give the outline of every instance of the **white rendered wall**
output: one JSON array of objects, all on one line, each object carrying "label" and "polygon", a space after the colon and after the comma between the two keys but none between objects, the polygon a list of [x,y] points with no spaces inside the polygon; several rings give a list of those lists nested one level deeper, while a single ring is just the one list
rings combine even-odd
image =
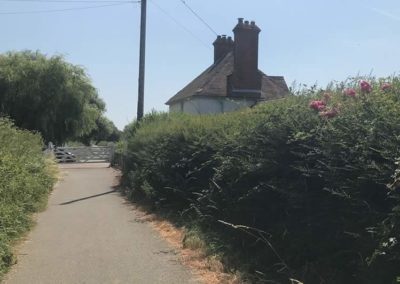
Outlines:
[{"label": "white rendered wall", "polygon": [[255,104],[255,100],[238,99],[218,98],[196,97],[198,98],[193,98],[183,101],[171,104],[169,108],[170,112],[178,112],[182,111],[186,113],[195,114],[213,114],[225,112],[229,112],[237,110],[245,107],[249,107]]},{"label": "white rendered wall", "polygon": [[169,111],[172,112],[181,112],[182,110],[183,102],[176,102],[178,103],[174,103],[169,106]]}]

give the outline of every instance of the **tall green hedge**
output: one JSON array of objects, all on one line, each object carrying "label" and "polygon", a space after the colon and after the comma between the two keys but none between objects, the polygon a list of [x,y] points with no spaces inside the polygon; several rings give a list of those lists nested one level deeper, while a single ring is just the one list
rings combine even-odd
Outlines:
[{"label": "tall green hedge", "polygon": [[16,129],[10,121],[6,119],[0,118],[0,277],[12,263],[13,259],[10,245],[20,236],[27,231],[31,224],[30,214],[39,210],[44,206],[47,196],[51,189],[55,181],[55,170],[51,162],[44,157],[42,150],[42,140],[40,135],[31,133],[29,131]]},{"label": "tall green hedge", "polygon": [[[147,198],[157,207],[168,208],[186,220],[196,221],[205,232],[212,232],[219,249],[238,255],[241,262],[248,265],[248,269],[263,278],[285,283],[291,278],[310,283],[393,283],[400,274],[400,206],[397,188],[400,184],[400,170],[396,171],[400,150],[400,77],[380,79],[369,79],[369,83],[358,79],[334,85],[324,90],[313,88],[298,95],[260,105],[250,110],[211,116],[192,116],[181,114],[153,114],[142,122],[128,129],[126,162],[123,181],[130,189],[128,193],[134,198]],[[227,226],[226,223],[244,226]]]}]

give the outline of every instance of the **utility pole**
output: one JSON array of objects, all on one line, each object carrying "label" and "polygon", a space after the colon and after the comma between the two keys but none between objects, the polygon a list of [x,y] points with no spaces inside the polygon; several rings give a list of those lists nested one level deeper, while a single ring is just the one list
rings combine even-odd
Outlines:
[{"label": "utility pole", "polygon": [[146,12],[147,0],[141,0],[141,13],[140,36],[140,50],[139,67],[138,90],[138,99],[137,116],[137,120],[141,120],[143,116],[144,112],[144,93],[145,71],[145,53],[146,31]]}]

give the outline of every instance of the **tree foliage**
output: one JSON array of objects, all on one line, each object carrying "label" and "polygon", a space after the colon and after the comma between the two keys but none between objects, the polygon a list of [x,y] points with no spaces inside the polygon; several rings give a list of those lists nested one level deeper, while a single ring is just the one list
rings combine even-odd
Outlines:
[{"label": "tree foliage", "polygon": [[17,126],[25,129],[39,131],[46,142],[51,141],[58,144],[89,134],[96,126],[96,122],[101,116],[105,108],[105,104],[99,97],[89,78],[82,67],[66,62],[63,57],[58,55],[49,57],[37,51],[24,51],[22,52],[9,52],[0,56],[0,115],[10,117]]},{"label": "tree foliage", "polygon": [[117,142],[120,138],[120,132],[113,122],[107,118],[103,116],[100,116],[96,121],[96,127],[88,134],[84,135],[78,139],[84,144],[89,145],[93,142],[97,144],[102,141],[104,141]]}]

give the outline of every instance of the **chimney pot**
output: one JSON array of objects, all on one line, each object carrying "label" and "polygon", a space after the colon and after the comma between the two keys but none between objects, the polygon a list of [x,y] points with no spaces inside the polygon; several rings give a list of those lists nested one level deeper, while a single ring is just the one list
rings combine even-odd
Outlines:
[{"label": "chimney pot", "polygon": [[239,24],[243,24],[243,22],[244,18],[238,18],[238,22]]},{"label": "chimney pot", "polygon": [[229,52],[233,51],[234,45],[234,43],[231,37],[227,37],[227,35],[218,35],[216,40],[215,40],[213,44],[214,46],[214,63],[218,62],[220,60],[226,56]]},{"label": "chimney pot", "polygon": [[250,90],[261,91],[261,76],[258,70],[258,37],[260,30],[256,25],[254,21],[251,21],[251,27],[249,21],[243,21],[241,17],[242,21],[233,28],[234,36],[234,70],[228,82],[230,90]]}]

